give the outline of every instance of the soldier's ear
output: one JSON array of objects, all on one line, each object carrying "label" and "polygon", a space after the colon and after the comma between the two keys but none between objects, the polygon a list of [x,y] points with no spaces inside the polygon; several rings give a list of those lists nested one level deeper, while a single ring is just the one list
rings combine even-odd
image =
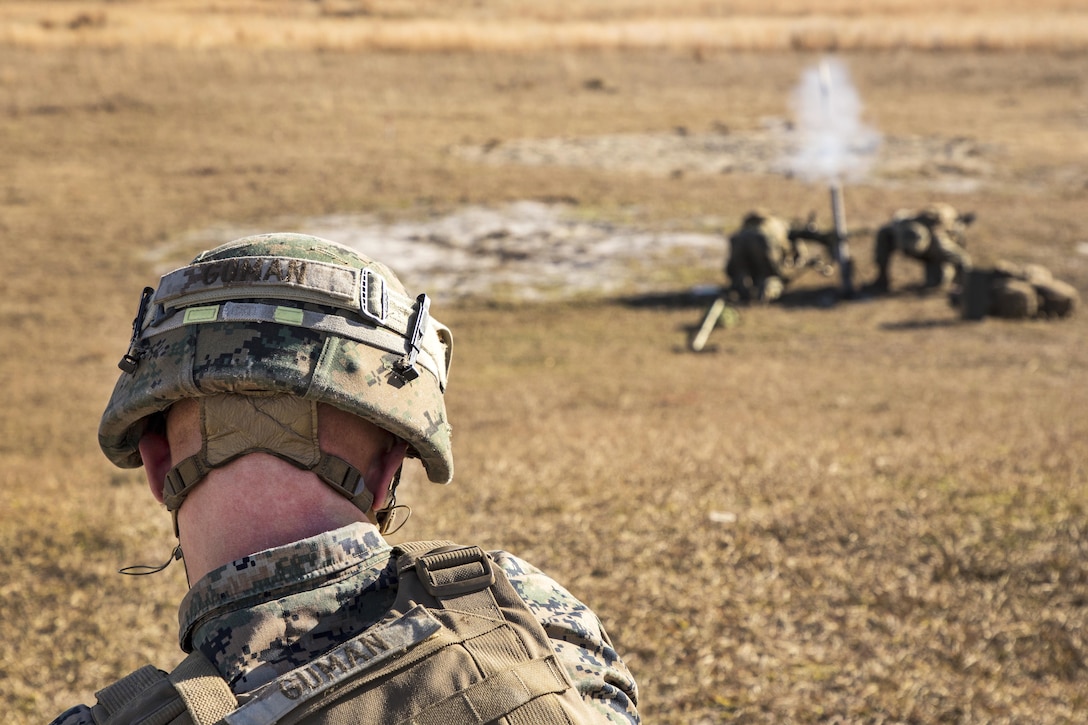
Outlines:
[{"label": "soldier's ear", "polygon": [[397,440],[385,450],[376,455],[364,479],[368,488],[374,496],[373,508],[377,510],[386,507],[389,488],[398,470],[404,462],[407,450],[407,443],[402,440]]},{"label": "soldier's ear", "polygon": [[149,486],[156,499],[162,504],[165,478],[172,465],[170,442],[163,432],[148,430],[141,438],[139,442],[139,449]]}]

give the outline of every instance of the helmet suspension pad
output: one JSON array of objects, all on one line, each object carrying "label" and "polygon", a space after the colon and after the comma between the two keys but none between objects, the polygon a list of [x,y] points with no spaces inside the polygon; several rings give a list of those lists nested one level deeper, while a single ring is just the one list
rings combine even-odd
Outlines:
[{"label": "helmet suspension pad", "polygon": [[370,512],[374,497],[366,487],[360,472],[341,458],[322,451],[319,446],[317,402],[290,395],[253,395],[219,394],[199,398],[200,412],[201,450],[197,453],[181,461],[167,473],[163,494],[164,505],[173,512],[177,534],[177,512],[188,493],[211,471],[249,453],[262,452],[277,456],[303,470],[312,471],[323,481],[366,513]]}]

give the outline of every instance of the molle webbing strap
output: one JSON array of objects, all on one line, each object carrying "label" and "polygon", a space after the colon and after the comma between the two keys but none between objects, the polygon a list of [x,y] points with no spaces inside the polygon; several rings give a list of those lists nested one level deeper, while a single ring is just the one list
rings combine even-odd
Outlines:
[{"label": "molle webbing strap", "polygon": [[185,706],[165,673],[150,665],[146,665],[95,694],[98,701],[92,711],[94,722],[100,725],[169,725],[185,713]]},{"label": "molle webbing strap", "polygon": [[148,664],[97,693],[98,702],[92,712],[96,724],[103,725],[214,725],[238,706],[237,700],[215,666],[200,651],[194,651],[168,675]]},{"label": "molle webbing strap", "polygon": [[491,674],[486,678],[409,718],[398,721],[397,725],[443,725],[450,723],[479,725],[496,721],[505,715],[512,724],[524,722],[528,725],[562,722],[554,719],[519,719],[517,709],[525,706],[544,695],[562,693],[570,686],[555,657],[526,661]]},{"label": "molle webbing strap", "polygon": [[[519,636],[520,627],[509,626],[501,627],[466,640],[465,645],[482,671],[484,679],[428,707],[414,717],[400,721],[399,725],[442,725],[446,723],[486,723],[502,717],[511,725],[539,725],[543,723],[581,723],[584,707],[550,645],[546,634],[500,569],[496,570],[489,556],[478,546],[460,547],[444,542],[411,542],[397,545],[399,581],[398,601],[406,597],[426,602],[428,594],[444,610],[500,621],[507,621],[502,608],[517,608],[528,616],[521,621],[531,629]],[[532,637],[537,654],[532,654],[522,636]]]},{"label": "molle webbing strap", "polygon": [[169,679],[189,713],[195,725],[213,725],[238,707],[238,702],[228,685],[214,665],[198,650],[194,650],[169,674]]},{"label": "molle webbing strap", "polygon": [[152,686],[165,678],[165,674],[151,665],[144,666],[96,693],[98,704],[108,712],[113,712],[119,709],[145,689]]},{"label": "molle webbing strap", "polygon": [[[422,587],[445,608],[455,608],[460,610],[477,612],[485,616],[502,619],[502,614],[489,588],[496,582],[491,560],[480,547],[458,547],[451,545],[443,545],[417,557],[412,567]],[[398,569],[408,562],[403,556],[398,562]]]}]

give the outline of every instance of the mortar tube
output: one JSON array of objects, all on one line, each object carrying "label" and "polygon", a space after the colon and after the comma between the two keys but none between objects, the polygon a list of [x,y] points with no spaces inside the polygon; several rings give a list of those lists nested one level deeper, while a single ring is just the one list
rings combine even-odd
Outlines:
[{"label": "mortar tube", "polygon": [[830,184],[830,200],[834,227],[835,241],[833,256],[840,268],[842,292],[843,296],[848,299],[854,296],[853,277],[853,264],[848,245],[843,198],[841,185],[837,180]]}]

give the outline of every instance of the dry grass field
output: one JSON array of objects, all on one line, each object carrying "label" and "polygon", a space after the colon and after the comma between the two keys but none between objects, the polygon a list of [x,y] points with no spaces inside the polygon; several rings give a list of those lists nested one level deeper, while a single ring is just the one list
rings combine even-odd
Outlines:
[{"label": "dry grass field", "polygon": [[[177,663],[176,606],[186,588],[180,566],[153,577],[119,577],[120,565],[163,561],[173,546],[168,515],[147,495],[141,472],[113,470],[96,448],[96,426],[127,342],[139,289],[161,272],[148,253],[187,238],[179,262],[201,248],[201,229],[365,211],[395,220],[514,200],[566,200],[587,217],[660,228],[728,231],[755,204],[792,216],[827,207],[825,188],[770,174],[654,174],[552,165],[481,165],[449,152],[454,145],[727,128],[741,135],[789,114],[788,96],[803,69],[831,50],[849,66],[871,122],[888,138],[970,139],[991,152],[1001,172],[954,193],[937,190],[926,175],[847,188],[849,221],[872,229],[896,210],[942,199],[978,213],[970,247],[978,259],[1043,263],[1087,294],[1088,11],[1075,1],[809,2],[601,0],[559,4],[347,1],[86,1],[0,4],[0,228],[9,260],[0,281],[0,705],[4,723],[40,723],[142,663]],[[447,489],[411,476],[403,494],[416,513],[397,539],[441,537],[512,550],[547,570],[598,611],[640,683],[646,723],[1074,723],[1088,719],[1088,314],[1060,322],[961,322],[942,297],[911,292],[824,308],[797,303],[742,310],[739,326],[714,332],[708,353],[686,353],[684,343],[703,308],[681,294],[694,282],[719,283],[721,257],[662,271],[660,294],[539,304],[475,301],[433,310],[457,341],[448,403],[455,428],[457,480]],[[873,276],[867,239],[854,242],[861,280]],[[909,285],[915,271],[899,264],[898,279]]]}]

